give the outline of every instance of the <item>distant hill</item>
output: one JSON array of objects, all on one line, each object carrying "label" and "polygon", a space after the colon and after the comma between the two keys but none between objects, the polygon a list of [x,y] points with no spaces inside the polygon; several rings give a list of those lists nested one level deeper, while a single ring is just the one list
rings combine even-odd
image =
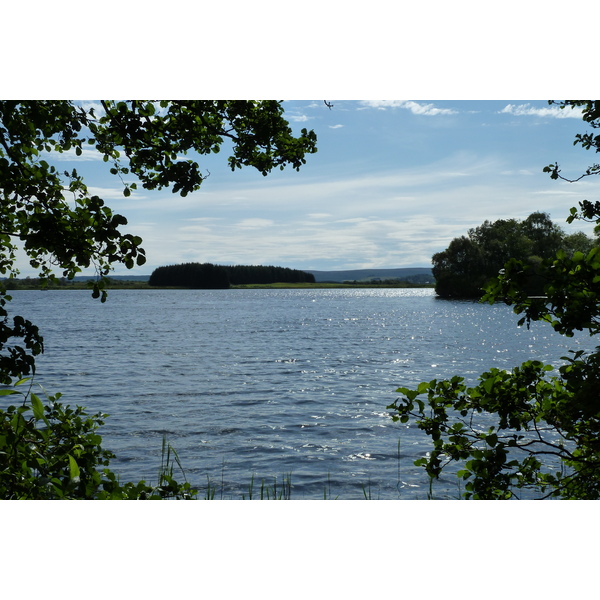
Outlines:
[{"label": "distant hill", "polygon": [[360,269],[354,270],[330,271],[304,270],[314,275],[317,282],[367,281],[377,279],[390,279],[413,280],[421,283],[434,282],[431,268],[398,268],[394,269]]}]

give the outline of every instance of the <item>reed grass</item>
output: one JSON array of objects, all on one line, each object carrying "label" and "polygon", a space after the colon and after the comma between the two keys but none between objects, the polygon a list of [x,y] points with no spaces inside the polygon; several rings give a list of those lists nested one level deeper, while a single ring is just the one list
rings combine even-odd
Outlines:
[{"label": "reed grass", "polygon": [[[259,491],[260,495],[260,500],[291,500],[292,480],[292,474],[291,472],[282,476],[282,482],[278,488],[276,476],[273,479],[273,484],[271,485],[267,484],[264,479],[262,479]],[[255,474],[252,474],[251,480],[248,486],[248,496],[242,493],[242,500],[252,500],[254,497]]]},{"label": "reed grass", "polygon": [[[262,479],[258,485],[256,476],[253,472],[245,491],[238,495],[236,499],[247,500],[291,500],[294,487],[292,477],[292,471],[282,474],[280,479],[274,476],[268,480]],[[174,447],[163,436],[161,464],[159,470],[158,481],[160,485],[173,479],[177,466],[187,484],[187,478],[180,459]],[[225,461],[223,461],[221,472],[220,483],[215,483],[208,474],[206,478],[206,487],[201,490],[193,489],[196,497],[201,493],[204,500],[225,499],[227,495],[229,499],[235,499],[233,490],[230,495],[226,493],[225,476]],[[369,476],[366,483],[359,486],[362,491],[362,495],[365,500],[380,499],[380,492],[375,493],[370,476]],[[333,495],[331,473],[328,471],[326,480],[323,486],[323,500],[340,499],[339,495]],[[401,467],[401,443],[399,438],[397,446],[397,483],[398,499],[401,499],[402,492]],[[429,488],[426,492],[426,499],[434,499],[433,480],[429,480]]]}]

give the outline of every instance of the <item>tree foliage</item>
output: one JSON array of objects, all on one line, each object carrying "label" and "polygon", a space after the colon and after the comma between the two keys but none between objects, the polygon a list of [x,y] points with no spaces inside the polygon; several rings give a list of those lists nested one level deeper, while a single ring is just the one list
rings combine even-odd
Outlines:
[{"label": "tree foliage", "polygon": [[485,221],[481,226],[469,230],[467,235],[452,240],[448,248],[432,257],[433,267],[432,271],[436,280],[436,293],[442,298],[480,298],[487,283],[494,278],[509,260],[514,259],[528,265],[527,275],[523,280],[524,289],[531,295],[542,294],[544,281],[537,272],[537,268],[541,261],[552,258],[559,249],[571,256],[576,251],[588,252],[594,246],[594,240],[581,232],[568,235],[552,221],[547,213],[535,212],[522,221],[514,219],[493,221]]},{"label": "tree foliage", "polygon": [[[478,499],[503,499],[521,497],[528,492],[542,498],[600,499],[600,347],[594,352],[571,351],[556,374],[552,366],[531,359],[507,372],[493,368],[481,375],[476,385],[468,387],[460,376],[440,381],[423,382],[416,389],[398,388],[401,397],[388,407],[394,411],[394,419],[405,423],[411,420],[432,439],[432,452],[414,463],[423,466],[433,481],[452,465],[464,484],[464,497]],[[559,334],[570,336],[577,330],[586,330],[593,336],[600,331],[600,248],[592,247],[570,253],[562,249],[552,255],[541,256],[534,268],[543,286],[544,298],[532,297],[528,292],[528,284],[533,267],[530,260],[511,257],[500,274],[488,285],[483,300],[490,302],[503,301],[513,306],[515,313],[522,315],[519,324],[541,321],[549,322]],[[584,121],[594,129],[600,127],[600,103],[596,101],[571,101],[561,103],[561,108],[581,107]],[[572,208],[567,221],[579,219],[600,225],[600,203],[583,200],[578,208]],[[600,135],[577,135],[575,143],[600,152]],[[554,180],[561,177],[558,164],[544,168]],[[599,165],[591,165],[581,177],[600,173]]]},{"label": "tree foliage", "polygon": [[315,279],[314,275],[300,270],[283,267],[269,265],[265,266],[247,265],[236,265],[232,266],[223,266],[226,272],[232,285],[255,284],[288,283],[314,283]]},{"label": "tree foliage", "polygon": [[150,286],[161,287],[184,287],[194,289],[226,289],[230,287],[230,283],[227,273],[224,268],[208,263],[184,263],[182,264],[158,267],[152,273],[148,281]]},{"label": "tree foliage", "polygon": [[[17,250],[22,249],[43,282],[56,281],[58,277],[71,279],[84,269],[95,268],[92,296],[105,301],[109,273],[117,263],[129,268],[146,263],[141,237],[122,232],[128,220],[112,211],[100,196],[92,193],[77,170],[63,171],[54,164],[59,154],[72,154],[74,159],[90,152],[97,153],[123,186],[123,195],[128,198],[138,185],[150,191],[169,188],[183,196],[198,190],[209,173],[201,171],[200,156],[217,153],[226,145],[230,148],[227,162],[232,171],[249,165],[264,175],[288,165],[297,170],[306,162],[305,155],[316,152],[316,134],[303,128],[295,137],[284,115],[281,101],[235,101],[101,101],[90,106],[69,101],[0,101],[0,276],[5,277],[0,282],[0,382],[3,396],[14,394],[13,382],[35,372],[35,356],[43,352],[43,338],[37,327],[21,315],[9,318],[7,288],[19,272],[16,266]],[[95,430],[102,420],[100,415],[88,417],[82,409],[63,408],[53,396],[45,407],[35,394],[25,394],[21,405],[0,410],[0,497],[124,497],[153,496],[142,483],[124,490],[107,470],[105,480],[100,481],[94,467],[107,464],[110,454],[102,450]],[[170,490],[177,498],[188,491],[174,482]]]}]

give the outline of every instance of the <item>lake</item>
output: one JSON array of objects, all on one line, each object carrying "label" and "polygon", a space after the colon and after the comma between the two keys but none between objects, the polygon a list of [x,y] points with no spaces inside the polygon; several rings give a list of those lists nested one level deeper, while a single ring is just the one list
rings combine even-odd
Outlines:
[{"label": "lake", "polygon": [[[91,298],[86,290],[14,291],[10,309],[37,324],[45,340],[45,354],[38,358],[36,381],[51,393],[62,392],[64,403],[86,406],[89,412],[110,413],[101,431],[105,446],[117,455],[110,466],[124,480],[156,482],[164,435],[176,450],[191,484],[198,487],[202,498],[210,485],[216,488],[215,498],[241,499],[253,477],[255,498],[263,480],[270,486],[291,477],[291,499],[335,498],[426,499],[430,486],[423,469],[412,464],[431,448],[427,438],[416,427],[392,422],[387,406],[395,401],[398,386],[415,386],[422,381],[461,375],[474,383],[479,374],[493,366],[508,369],[532,357],[558,366],[569,348],[594,348],[593,338],[584,333],[569,339],[557,335],[547,323],[533,323],[531,329],[516,326],[518,318],[509,306],[437,299],[431,289],[280,289],[274,290],[112,290],[105,305]],[[436,498],[457,498],[460,492],[455,479],[449,475],[433,485]]]}]

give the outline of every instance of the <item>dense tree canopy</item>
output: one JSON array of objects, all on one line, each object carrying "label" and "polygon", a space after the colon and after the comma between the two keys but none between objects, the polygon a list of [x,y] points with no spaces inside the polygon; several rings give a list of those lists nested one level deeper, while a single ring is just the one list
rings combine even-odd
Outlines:
[{"label": "dense tree canopy", "polygon": [[315,282],[314,275],[298,270],[283,267],[269,266],[254,266],[246,265],[224,266],[213,265],[209,263],[185,263],[183,264],[163,266],[154,270],[149,279],[149,285],[160,287],[170,286],[200,289],[210,289],[227,288],[231,285]]},{"label": "dense tree canopy", "polygon": [[46,406],[32,393],[24,392],[22,376],[34,373],[35,356],[43,351],[43,338],[35,325],[19,315],[9,319],[6,303],[10,301],[5,282],[17,276],[16,257],[20,247],[43,281],[73,277],[84,269],[94,267],[98,277],[93,286],[93,296],[105,301],[107,276],[117,263],[129,268],[146,263],[141,238],[122,231],[128,220],[113,212],[98,195],[92,194],[77,169],[62,171],[53,164],[58,154],[73,153],[75,157],[91,151],[98,152],[112,174],[121,180],[125,198],[139,185],[148,190],[169,189],[184,196],[199,189],[208,172],[201,171],[200,157],[218,152],[226,142],[231,151],[227,161],[232,170],[251,165],[265,176],[275,168],[301,168],[307,154],[316,152],[316,133],[304,129],[295,137],[285,118],[281,101],[229,101],[100,101],[91,105],[66,101],[0,101],[0,277],[0,359],[0,384],[17,386],[0,390],[3,397],[24,397],[21,404],[0,411],[0,498],[151,497],[189,497],[188,490],[172,481],[168,472],[161,478],[160,491],[142,484],[121,487],[107,469],[101,479],[95,468],[107,464],[110,455],[99,447],[100,438],[95,432],[103,415],[88,416],[80,409],[65,408],[51,396]]},{"label": "dense tree canopy", "polygon": [[510,259],[524,261],[530,268],[527,278],[523,282],[526,291],[531,295],[543,293],[544,281],[537,272],[537,267],[541,261],[554,257],[557,251],[561,250],[570,256],[576,251],[589,252],[594,244],[594,240],[581,232],[568,235],[552,221],[547,213],[535,212],[522,221],[514,219],[493,221],[486,221],[479,227],[469,230],[467,235],[454,239],[446,250],[435,254],[432,258],[433,266],[432,270],[436,281],[436,293],[442,298],[480,298],[487,283],[494,278]]},{"label": "dense tree canopy", "polygon": [[269,265],[265,266],[245,265],[223,266],[232,285],[255,284],[287,283],[314,283],[315,279],[314,275],[300,270],[283,267]]},{"label": "dense tree canopy", "polygon": [[[600,499],[600,347],[594,352],[572,351],[555,375],[553,367],[532,359],[508,371],[492,368],[481,375],[476,385],[468,387],[463,377],[458,375],[448,380],[423,382],[416,389],[398,388],[401,397],[388,407],[394,411],[394,419],[405,423],[411,420],[432,439],[432,451],[414,463],[423,466],[433,482],[449,466],[456,465],[458,479],[464,482],[464,498],[499,499],[520,497],[527,491],[539,497]],[[520,324],[538,320],[549,322],[558,333],[569,336],[576,330],[587,330],[592,336],[600,333],[600,248],[595,246],[590,249],[561,249],[552,256],[541,257],[534,266],[530,261],[512,257],[498,276],[488,284],[484,300],[491,302],[502,301],[512,305],[516,313],[523,315]],[[584,200],[570,211],[568,222],[580,219],[600,225],[600,202]],[[594,129],[600,128],[600,101],[568,101],[559,105],[582,107],[584,121]],[[600,135],[577,135],[575,143],[600,152]],[[543,298],[530,296],[527,287],[533,270],[543,283]],[[558,164],[544,168],[553,179],[562,178]],[[568,181],[600,173],[600,166],[594,164],[581,176]],[[481,426],[482,415],[490,426]]]},{"label": "dense tree canopy", "polygon": [[157,267],[152,273],[148,281],[149,285],[159,287],[185,287],[193,289],[227,289],[230,285],[227,274],[224,269],[209,263],[185,263],[183,264]]}]

